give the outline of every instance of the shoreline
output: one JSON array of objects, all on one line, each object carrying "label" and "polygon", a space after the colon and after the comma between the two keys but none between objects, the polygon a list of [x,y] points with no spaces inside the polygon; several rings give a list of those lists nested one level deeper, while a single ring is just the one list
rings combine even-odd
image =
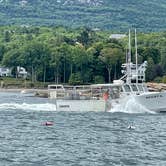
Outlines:
[{"label": "shoreline", "polygon": [[35,94],[33,95],[37,97],[48,98],[49,97],[48,90],[49,89],[38,89],[34,88],[36,89],[28,88],[0,88],[0,93],[3,92],[8,93],[12,92],[24,94],[28,94],[32,93]]},{"label": "shoreline", "polygon": [[[14,87],[12,88],[0,88],[0,92],[18,92],[23,94],[34,93],[36,97],[37,96],[41,96],[48,97],[48,89],[46,88],[20,88]],[[161,91],[166,90],[166,84],[164,83],[160,83],[148,82],[146,83],[149,91]]]},{"label": "shoreline", "polygon": [[46,91],[44,92],[49,91],[47,89],[33,88],[0,88],[0,93],[1,91],[4,92],[21,92],[22,91],[31,92],[44,91],[42,92]]}]

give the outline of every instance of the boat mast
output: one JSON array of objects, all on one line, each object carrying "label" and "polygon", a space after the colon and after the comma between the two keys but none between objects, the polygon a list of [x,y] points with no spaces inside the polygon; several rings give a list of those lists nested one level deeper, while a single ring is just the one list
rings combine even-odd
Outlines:
[{"label": "boat mast", "polygon": [[136,63],[136,83],[138,83],[138,58],[137,45],[137,32],[135,28],[135,49]]},{"label": "boat mast", "polygon": [[130,28],[129,31],[129,37],[128,50],[129,48],[128,52],[127,65],[127,78],[126,83],[130,84],[131,82],[131,42],[130,37],[131,39],[130,34]]}]

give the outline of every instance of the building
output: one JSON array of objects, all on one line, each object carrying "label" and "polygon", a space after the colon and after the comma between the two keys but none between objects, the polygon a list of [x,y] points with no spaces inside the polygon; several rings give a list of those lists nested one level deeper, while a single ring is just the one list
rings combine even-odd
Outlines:
[{"label": "building", "polygon": [[126,35],[124,34],[111,34],[109,38],[112,39],[121,39],[126,37]]},{"label": "building", "polygon": [[27,78],[28,74],[28,73],[24,67],[17,66],[17,76],[21,78]]},{"label": "building", "polygon": [[11,69],[6,67],[0,67],[0,76],[2,77],[6,77],[11,76]]}]

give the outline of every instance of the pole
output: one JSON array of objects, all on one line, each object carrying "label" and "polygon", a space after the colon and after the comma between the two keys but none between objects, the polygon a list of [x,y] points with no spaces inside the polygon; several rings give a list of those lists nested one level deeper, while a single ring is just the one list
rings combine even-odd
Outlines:
[{"label": "pole", "polygon": [[135,49],[136,63],[136,83],[138,83],[138,58],[137,45],[137,34],[136,36],[137,32],[135,28]]},{"label": "pole", "polygon": [[130,28],[129,30],[129,40],[128,38],[129,41],[128,46],[129,50],[128,52],[128,56],[127,60],[128,58],[127,63],[127,83],[129,83],[130,85],[131,81],[131,42],[130,37],[131,39],[130,34]]}]

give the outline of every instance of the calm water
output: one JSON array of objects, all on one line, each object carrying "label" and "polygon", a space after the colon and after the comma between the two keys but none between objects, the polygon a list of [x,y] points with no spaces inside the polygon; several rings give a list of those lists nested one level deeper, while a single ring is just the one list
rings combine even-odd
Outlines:
[{"label": "calm water", "polygon": [[[18,93],[0,93],[0,127],[0,166],[80,166],[110,166],[117,165],[121,166],[130,165],[153,165],[166,166],[166,114],[154,114],[141,112],[136,114],[129,113],[93,112],[86,112],[86,110],[82,110],[82,112],[60,112],[56,111],[54,105],[49,103],[48,99],[43,99],[24,96]],[[52,126],[46,126],[42,125],[47,121],[51,121],[55,124]],[[128,129],[129,124],[130,125],[134,126],[134,129]]]}]

